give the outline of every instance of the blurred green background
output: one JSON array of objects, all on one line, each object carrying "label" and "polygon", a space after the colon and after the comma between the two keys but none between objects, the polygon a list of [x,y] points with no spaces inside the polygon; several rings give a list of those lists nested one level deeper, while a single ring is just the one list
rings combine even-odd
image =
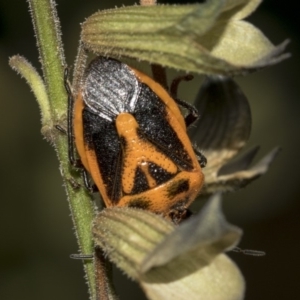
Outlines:
[{"label": "blurred green background", "polygon": [[[69,255],[78,250],[56,157],[53,150],[40,134],[40,117],[36,102],[26,83],[8,67],[8,57],[17,54],[23,55],[40,71],[36,44],[26,1],[14,1],[0,0],[0,134],[1,138],[0,157],[1,186],[0,231],[0,300],[29,299],[65,299],[88,299],[81,262],[69,259]],[[267,174],[241,191],[225,196],[224,208],[227,217],[232,223],[244,228],[244,235],[240,247],[250,249],[263,250],[267,252],[266,257],[256,258],[234,253],[229,255],[237,262],[244,275],[247,283],[246,299],[295,299],[300,296],[299,246],[300,206],[299,171],[300,167],[299,150],[299,131],[300,127],[299,108],[300,83],[299,78],[299,17],[295,2],[278,5],[273,0],[265,0],[256,13],[249,20],[260,28],[273,43],[278,44],[288,37],[292,41],[287,50],[293,54],[289,61],[237,80],[248,97],[252,109],[253,119],[252,134],[247,148],[259,144],[261,148],[258,158],[263,156],[275,146],[280,145],[283,149]],[[134,1],[57,0],[59,16],[61,20],[67,63],[72,66],[75,58],[80,30],[80,22],[98,9],[109,8],[123,4],[132,5]],[[118,272],[116,282],[118,291],[123,299],[145,299],[137,285]],[[181,98],[188,98],[182,89]],[[197,78],[194,82],[196,91]]]}]

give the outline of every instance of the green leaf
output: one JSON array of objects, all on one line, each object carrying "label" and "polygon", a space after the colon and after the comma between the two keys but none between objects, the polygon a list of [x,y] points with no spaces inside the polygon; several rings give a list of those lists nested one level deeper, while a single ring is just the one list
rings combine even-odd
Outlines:
[{"label": "green leaf", "polygon": [[108,257],[112,261],[128,275],[139,282],[146,293],[149,299],[234,299],[242,299],[244,292],[244,281],[240,272],[233,262],[222,253],[234,247],[240,239],[241,230],[226,221],[221,211],[219,194],[211,198],[200,214],[194,216],[177,227],[158,216],[146,211],[129,208],[109,208],[100,212],[94,222],[93,231],[95,243],[101,247]]},{"label": "green leaf", "polygon": [[261,161],[257,164],[251,167],[250,166],[258,150],[257,147],[239,157],[238,159],[232,160],[242,149],[250,136],[251,128],[251,112],[248,100],[238,85],[230,78],[222,76],[215,76],[206,78],[195,101],[195,105],[201,117],[198,122],[196,127],[190,129],[189,133],[193,141],[200,146],[207,160],[207,164],[203,171],[205,178],[205,184],[200,193],[201,196],[218,192],[223,192],[234,191],[243,187],[267,172],[271,163],[275,158],[279,152],[279,148],[275,149]]},{"label": "green leaf", "polygon": [[144,277],[141,283],[141,285],[149,299],[156,300],[163,300],[170,299],[174,300],[191,299],[202,299],[225,300],[239,300],[244,299],[245,285],[244,278],[233,261],[229,259],[225,254],[219,254],[206,268],[199,269],[195,272],[191,272],[186,276],[178,280],[166,280],[165,278],[169,276],[174,272],[179,272],[180,269],[188,268],[187,264],[178,265],[176,270],[172,269],[167,271],[164,273],[154,273],[150,276]]},{"label": "green leaf", "polygon": [[24,77],[28,84],[32,90],[40,107],[42,118],[42,126],[51,126],[51,114],[49,102],[47,93],[45,85],[43,80],[36,70],[23,56],[15,55],[9,59],[9,65],[18,73],[23,77]]},{"label": "green leaf", "polygon": [[195,5],[184,5],[170,6],[166,5],[125,7],[98,12],[89,17],[82,25],[82,42],[86,48],[99,55],[114,57],[118,58],[125,57],[131,58],[191,72],[210,74],[236,74],[250,72],[278,62],[288,57],[288,54],[281,54],[284,50],[286,43],[275,48],[260,31],[250,24],[238,19],[248,15],[256,8],[260,1],[256,0],[223,1],[219,0],[211,0],[204,3]]}]

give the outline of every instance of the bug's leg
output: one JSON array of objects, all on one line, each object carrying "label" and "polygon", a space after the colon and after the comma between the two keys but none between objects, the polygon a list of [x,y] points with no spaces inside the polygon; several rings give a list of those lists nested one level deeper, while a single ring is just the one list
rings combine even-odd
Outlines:
[{"label": "bug's leg", "polygon": [[75,253],[77,254],[71,254],[70,257],[71,259],[80,260],[92,260],[94,258],[93,254],[79,254]]},{"label": "bug's leg", "polygon": [[192,212],[189,209],[185,208],[179,208],[177,209],[171,209],[168,216],[172,221],[175,225],[177,225],[181,223],[183,221],[191,217],[192,216]]},{"label": "bug's leg", "polygon": [[81,169],[82,165],[81,162],[75,158],[74,143],[74,136],[72,123],[73,121],[73,114],[74,102],[72,90],[70,84],[68,80],[68,68],[65,68],[64,75],[64,84],[68,97],[68,106],[67,123],[67,127],[68,147],[68,154],[70,163],[75,167],[80,167]]},{"label": "bug's leg", "polygon": [[187,109],[189,113],[185,118],[185,123],[188,128],[191,124],[192,124],[197,120],[199,116],[198,111],[194,106],[182,100],[178,99],[178,94],[177,96],[179,83],[183,81],[189,81],[193,79],[193,77],[190,73],[186,75],[182,76],[176,78],[172,81],[170,89],[170,93],[175,102],[180,106]]},{"label": "bug's leg", "polygon": [[198,110],[192,105],[182,100],[175,98],[174,97],[174,101],[180,106],[187,109],[189,112],[185,117],[185,123],[187,127],[188,127],[194,123],[198,118],[199,117]]},{"label": "bug's leg", "polygon": [[55,128],[62,133],[62,134],[67,135],[67,130],[61,126],[59,125],[55,125]]},{"label": "bug's leg", "polygon": [[83,180],[85,188],[91,193],[95,193],[99,191],[96,185],[95,184],[91,184],[87,171],[83,168],[82,173]]},{"label": "bug's leg", "polygon": [[194,78],[193,75],[189,74],[181,76],[179,76],[173,79],[171,85],[170,89],[170,93],[173,98],[178,98],[177,92],[178,94],[178,88],[179,84],[183,81],[190,81]]},{"label": "bug's leg", "polygon": [[[76,166],[74,167],[81,168],[82,170],[82,175],[85,188],[91,193],[99,192],[98,191],[98,189],[96,185],[95,184],[91,184],[89,180],[88,175],[86,171],[81,163],[81,161],[77,159],[76,162]],[[68,134],[66,130],[59,125],[56,125],[55,128],[64,134]],[[80,185],[76,182],[73,181],[75,180],[70,180],[70,182],[74,189],[78,189]]]},{"label": "bug's leg", "polygon": [[63,132],[67,133],[68,141],[68,153],[70,164],[75,167],[78,168],[82,169],[82,173],[84,185],[86,189],[93,193],[98,191],[96,185],[90,183],[87,172],[81,162],[80,159],[75,158],[74,139],[73,126],[72,121],[73,123],[73,114],[74,100],[72,90],[70,84],[68,80],[68,68],[65,68],[64,77],[64,84],[68,97],[68,108],[67,127],[67,131],[62,128],[61,126],[57,125],[56,128],[62,132]]},{"label": "bug's leg", "polygon": [[206,166],[207,162],[207,160],[203,153],[201,152],[197,146],[198,145],[193,145],[193,149],[196,155],[198,161],[202,169],[203,168]]},{"label": "bug's leg", "polygon": [[158,64],[151,64],[151,68],[153,77],[153,79],[157,82],[163,87],[167,90],[168,90],[168,85],[167,80],[166,69],[160,65]]}]

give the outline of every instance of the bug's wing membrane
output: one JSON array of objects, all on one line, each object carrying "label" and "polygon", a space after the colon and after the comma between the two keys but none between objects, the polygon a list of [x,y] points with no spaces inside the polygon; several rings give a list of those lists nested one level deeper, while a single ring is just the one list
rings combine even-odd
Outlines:
[{"label": "bug's wing membrane", "polygon": [[183,170],[189,171],[193,169],[193,162],[189,154],[174,129],[171,125],[170,114],[168,114],[167,109],[165,105],[148,86],[143,84],[144,85],[140,92],[139,99],[136,104],[134,115],[139,125],[139,135],[150,142],[168,157],[172,159],[179,168]]},{"label": "bug's wing membrane", "polygon": [[107,120],[113,121],[117,115],[123,112],[133,112],[139,92],[139,85],[137,79],[134,74],[127,65],[123,64],[115,60],[101,57],[92,62],[89,68],[85,80],[86,89],[85,87],[83,97],[86,105],[96,114]]},{"label": "bug's wing membrane", "polygon": [[[101,174],[93,174],[93,179],[97,178],[103,181],[103,184],[99,184],[99,182],[95,182],[98,187],[103,186],[105,187],[105,191],[100,191],[103,197],[105,202],[116,204],[116,202],[120,199],[122,191],[121,188],[121,170],[122,164],[121,145],[119,141],[119,136],[118,136],[113,123],[90,112],[88,108],[85,108],[83,112],[84,136],[85,142],[89,149],[95,154],[98,166],[97,170],[94,172],[101,172]],[[108,197],[108,199],[104,198]]]}]

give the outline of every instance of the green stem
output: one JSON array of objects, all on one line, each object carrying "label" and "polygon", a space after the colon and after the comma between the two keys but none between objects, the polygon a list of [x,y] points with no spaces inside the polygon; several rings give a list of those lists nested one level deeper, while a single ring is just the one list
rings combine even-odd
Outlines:
[{"label": "green stem", "polygon": [[51,0],[29,0],[30,9],[37,40],[44,76],[51,107],[53,108],[54,117],[59,118],[61,114],[66,112],[66,107],[67,101],[62,98],[66,99],[66,95],[63,83],[63,76],[64,68],[66,65],[63,50],[59,21],[55,7],[55,3]]},{"label": "green stem", "polygon": [[[66,66],[63,51],[59,21],[53,0],[29,0],[29,4],[38,45],[43,72],[50,104],[52,119],[52,124],[60,124],[64,127],[63,121],[66,115],[67,107],[67,98],[63,80],[64,67]],[[94,248],[91,231],[91,227],[94,216],[94,209],[90,195],[87,194],[84,188],[74,189],[74,180],[82,187],[83,186],[80,174],[73,171],[72,175],[68,157],[67,137],[59,133],[56,129],[52,129],[50,133],[60,161],[61,172],[64,179],[76,233],[78,240],[80,252],[84,254],[93,254]],[[91,297],[91,299],[95,299],[95,276],[94,266],[92,261],[84,261],[84,267]],[[51,124],[43,124],[44,127]]]}]

